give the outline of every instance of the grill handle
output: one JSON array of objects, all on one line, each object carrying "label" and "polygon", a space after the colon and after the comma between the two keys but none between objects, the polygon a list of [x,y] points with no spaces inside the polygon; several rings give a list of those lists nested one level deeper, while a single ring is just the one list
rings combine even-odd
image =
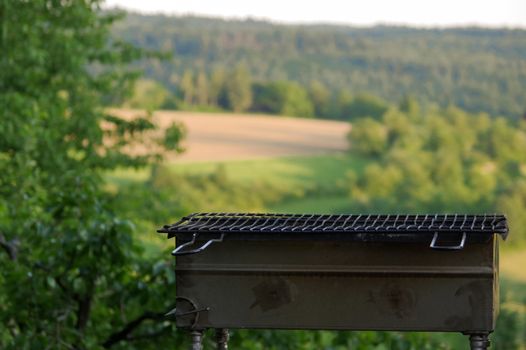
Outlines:
[{"label": "grill handle", "polygon": [[190,247],[196,243],[197,235],[197,233],[193,233],[192,240],[183,244],[179,246],[174,250],[170,253],[174,256],[178,256],[187,255],[198,253],[203,251],[211,245],[212,243],[217,242],[222,242],[224,238],[224,233],[218,238],[213,239],[209,240],[200,246],[196,248],[188,250],[185,250],[185,248]]},{"label": "grill handle", "polygon": [[459,244],[454,246],[448,245],[437,245],[438,235],[439,237],[439,232],[435,232],[432,240],[430,246],[430,248],[438,250],[460,250],[464,248],[466,240],[467,234],[466,236],[466,232],[464,232],[463,231],[461,240]]},{"label": "grill handle", "polygon": [[181,296],[177,296],[179,297],[175,297],[176,301],[186,301],[191,305],[192,309],[188,311],[182,312],[177,313],[177,308],[174,308],[163,316],[168,317],[175,317],[176,319],[179,317],[196,314],[192,322],[191,328],[194,328],[198,321],[199,316],[200,312],[206,312],[210,311],[210,307],[198,308],[196,303],[191,299],[186,297]]}]

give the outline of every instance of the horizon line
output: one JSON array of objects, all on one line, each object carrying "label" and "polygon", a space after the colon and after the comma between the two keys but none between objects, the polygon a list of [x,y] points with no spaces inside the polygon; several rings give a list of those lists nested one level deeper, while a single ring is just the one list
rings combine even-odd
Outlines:
[{"label": "horizon line", "polygon": [[323,26],[344,27],[363,28],[386,27],[393,27],[419,29],[465,29],[472,28],[476,29],[507,30],[518,30],[522,31],[526,30],[526,24],[488,24],[472,22],[444,24],[435,23],[431,24],[400,22],[379,21],[368,23],[359,23],[319,20],[321,21],[301,21],[303,20],[291,21],[274,19],[269,17],[247,15],[245,16],[227,16],[190,12],[165,12],[157,10],[147,11],[128,8],[120,6],[104,6],[103,10],[113,10],[122,11],[131,14],[146,16],[158,16],[178,18],[188,17],[229,21],[246,22],[251,21],[284,26]]}]

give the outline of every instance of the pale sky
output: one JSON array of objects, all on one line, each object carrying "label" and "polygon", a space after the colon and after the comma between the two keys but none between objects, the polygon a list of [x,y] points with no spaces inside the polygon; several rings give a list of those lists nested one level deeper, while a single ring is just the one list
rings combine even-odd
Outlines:
[{"label": "pale sky", "polygon": [[419,26],[448,26],[469,25],[492,26],[521,27],[526,28],[526,0],[362,0],[358,1],[330,0],[317,1],[309,0],[262,0],[258,1],[240,0],[107,0],[106,4],[111,7],[115,6],[147,13],[158,13],[182,15],[187,14],[232,18],[245,18],[250,17],[288,23],[308,23],[317,22],[362,25],[387,24],[405,24]]}]

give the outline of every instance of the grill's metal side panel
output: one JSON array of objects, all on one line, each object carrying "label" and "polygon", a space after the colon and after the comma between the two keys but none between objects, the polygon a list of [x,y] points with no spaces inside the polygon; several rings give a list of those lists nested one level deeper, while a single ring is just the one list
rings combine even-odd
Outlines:
[{"label": "grill's metal side panel", "polygon": [[[307,280],[304,276],[290,276],[268,277],[250,275],[243,278],[237,276],[227,281],[223,278],[215,276],[206,279],[205,284],[201,285],[201,293],[213,284],[220,287],[219,292],[225,290],[234,285],[242,287],[245,283],[253,286],[251,290],[239,289],[229,290],[229,299],[219,301],[217,296],[206,295],[202,293],[195,296],[198,303],[206,303],[210,309],[199,317],[197,326],[201,328],[218,328],[317,329],[363,330],[392,330],[486,332],[492,329],[491,314],[485,314],[484,308],[491,307],[491,298],[486,292],[492,288],[484,281],[469,279],[432,284],[417,278],[403,281],[394,278],[372,281],[365,287],[360,278],[350,278],[343,283],[333,277],[322,277]],[[307,292],[312,289],[311,281],[323,281],[327,284],[325,290],[319,293]],[[347,297],[334,288],[338,286],[353,289],[353,295]],[[461,295],[453,299],[446,288],[456,288]],[[426,283],[428,287],[415,288],[409,284]],[[431,297],[431,292],[443,300],[438,301]],[[182,322],[177,325],[187,327],[191,324]],[[214,289],[207,289],[211,294]]]},{"label": "grill's metal side panel", "polygon": [[[339,241],[227,241],[212,246],[199,254],[177,257],[176,273],[178,297],[190,297],[198,309],[207,310],[198,313],[197,318],[191,316],[177,318],[178,327],[203,328],[267,328],[298,329],[405,330],[478,332],[490,332],[494,329],[498,292],[496,265],[496,240],[466,246],[463,250],[447,252],[431,250],[427,244],[366,243]],[[185,305],[177,305],[184,310]]]}]

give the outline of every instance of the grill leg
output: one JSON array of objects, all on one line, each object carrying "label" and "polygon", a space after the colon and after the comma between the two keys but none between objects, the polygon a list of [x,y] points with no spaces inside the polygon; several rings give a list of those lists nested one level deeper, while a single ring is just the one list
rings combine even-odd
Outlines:
[{"label": "grill leg", "polygon": [[190,334],[191,334],[192,342],[191,350],[202,350],[203,331],[201,330],[192,330]]},{"label": "grill leg", "polygon": [[229,334],[228,329],[216,329],[216,334],[217,350],[228,350],[228,346]]},{"label": "grill leg", "polygon": [[471,350],[485,350],[489,349],[490,344],[489,335],[488,333],[481,333],[479,334],[471,334],[469,335]]}]

